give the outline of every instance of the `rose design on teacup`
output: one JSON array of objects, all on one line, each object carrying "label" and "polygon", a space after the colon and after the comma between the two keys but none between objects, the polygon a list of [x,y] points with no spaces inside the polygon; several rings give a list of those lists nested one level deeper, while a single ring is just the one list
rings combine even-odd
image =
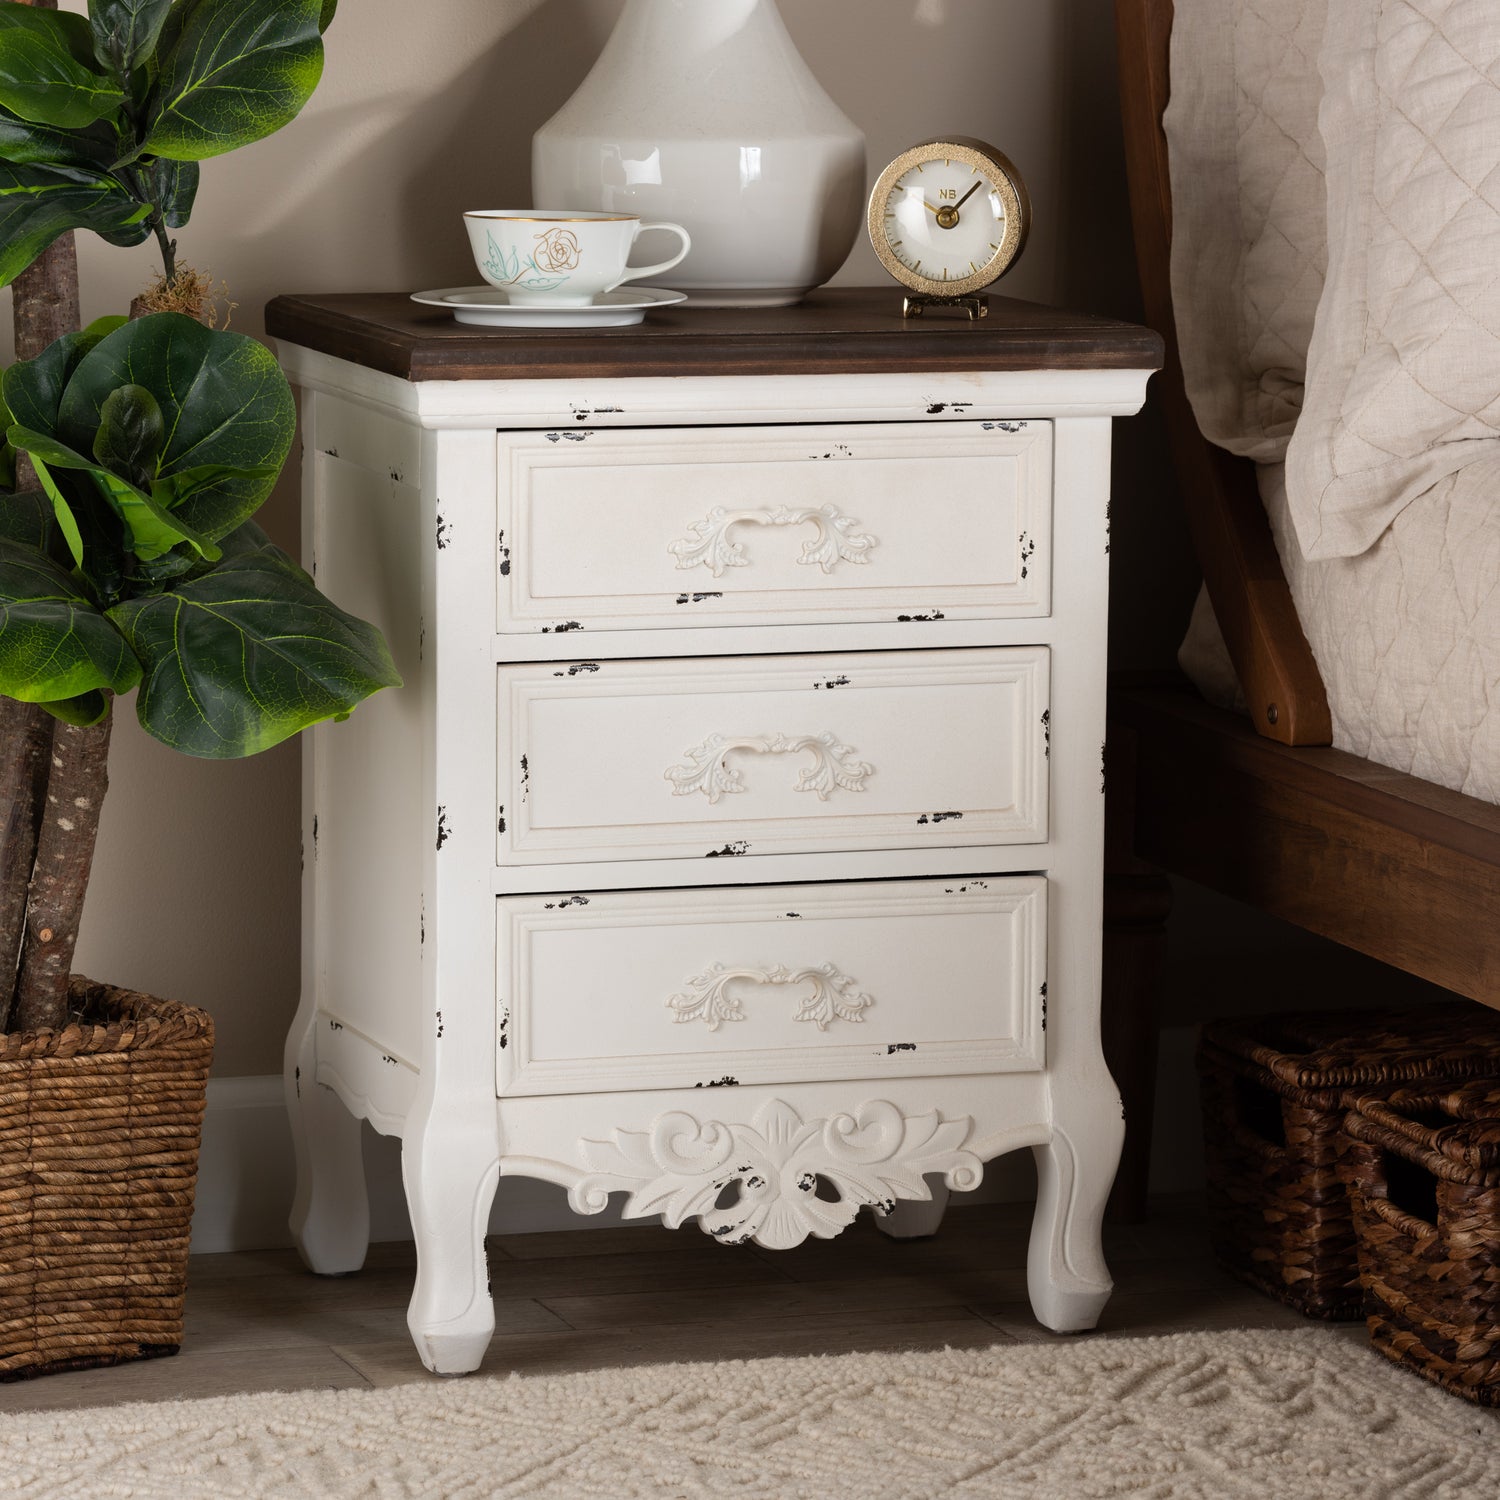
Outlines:
[{"label": "rose design on teacup", "polygon": [[539,269],[556,272],[565,272],[574,269],[580,264],[581,254],[577,237],[570,231],[555,228],[535,237],[539,242],[533,257]]},{"label": "rose design on teacup", "polygon": [[[499,287],[516,286],[535,291],[546,291],[558,287],[566,278],[565,272],[577,266],[581,257],[576,237],[566,231],[555,230],[535,238],[544,242],[558,234],[571,243],[571,249],[566,245],[558,245],[555,251],[541,244],[523,260],[514,248],[498,245],[493,234],[487,232],[487,254],[479,262],[481,269],[495,286]],[[572,258],[565,264],[550,264],[554,255]]]}]

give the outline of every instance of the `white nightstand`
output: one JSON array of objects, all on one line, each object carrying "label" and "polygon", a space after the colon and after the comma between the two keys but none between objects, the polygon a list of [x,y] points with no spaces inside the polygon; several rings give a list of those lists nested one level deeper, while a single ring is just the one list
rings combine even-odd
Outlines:
[{"label": "white nightstand", "polygon": [[1031,1146],[1041,1175],[1028,1278],[1036,1316],[1056,1330],[1092,1327],[1111,1289],[1098,1232],[1122,1137],[1122,1110],[1098,1043],[1110,420],[1138,409],[1160,345],[1146,330],[997,299],[984,323],[902,323],[899,292],[858,290],[769,313],[675,309],[636,329],[539,334],[465,329],[392,296],[279,298],[266,319],[304,404],[305,560],[332,598],[384,628],[406,684],[306,738],[303,998],[286,1054],[300,1181],[293,1228],[313,1270],[357,1270],[368,1240],[358,1120],[399,1137],[420,1265],[408,1323],[425,1364],[447,1374],[477,1367],[494,1326],[482,1238],[500,1177],[525,1174],[563,1185],[585,1214],[623,1192],[626,1212],[779,1248],[840,1231],[859,1209],[977,1185],[986,1159]]}]

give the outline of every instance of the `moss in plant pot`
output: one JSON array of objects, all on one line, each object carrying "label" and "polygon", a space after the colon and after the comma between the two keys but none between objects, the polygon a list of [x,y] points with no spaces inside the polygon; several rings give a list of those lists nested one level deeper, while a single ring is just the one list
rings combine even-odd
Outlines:
[{"label": "moss in plant pot", "polygon": [[171,282],[163,272],[156,276],[146,290],[132,300],[129,315],[134,318],[157,312],[176,312],[192,318],[210,328],[227,327],[238,304],[230,300],[227,284],[191,266],[179,263]]}]

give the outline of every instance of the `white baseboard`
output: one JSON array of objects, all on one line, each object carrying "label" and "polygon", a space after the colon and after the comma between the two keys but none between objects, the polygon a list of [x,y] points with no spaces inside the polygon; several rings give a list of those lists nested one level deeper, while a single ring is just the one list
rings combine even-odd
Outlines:
[{"label": "white baseboard", "polygon": [[[257,1250],[291,1244],[287,1224],[294,1186],[293,1151],[279,1074],[214,1080],[209,1083],[192,1234],[192,1253]],[[604,1227],[622,1222],[614,1207],[598,1215],[578,1216],[569,1209],[563,1188],[526,1178],[503,1179],[490,1220],[491,1233],[519,1233]],[[401,1182],[399,1142],[365,1128],[365,1169],[370,1198],[371,1236],[375,1242],[412,1238]],[[1034,1195],[1034,1174],[1028,1153],[1021,1152],[987,1165],[984,1182],[973,1194],[954,1194],[953,1204],[1022,1201]]]}]

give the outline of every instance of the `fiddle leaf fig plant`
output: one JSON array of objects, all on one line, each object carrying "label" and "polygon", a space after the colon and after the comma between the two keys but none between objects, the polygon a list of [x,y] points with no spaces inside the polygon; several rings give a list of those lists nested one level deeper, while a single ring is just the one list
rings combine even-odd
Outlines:
[{"label": "fiddle leaf fig plant", "polygon": [[169,285],[176,277],[175,246],[167,232],[188,222],[198,185],[198,162],[269,136],[296,116],[318,85],[323,65],[322,34],[333,19],[337,0],[91,0],[84,16],[0,0],[0,286],[8,283],[60,235],[74,228],[93,230],[114,244],[130,246],[156,235]]},{"label": "fiddle leaf fig plant", "polygon": [[[66,1025],[69,977],[104,792],[114,699],[134,690],[137,716],[149,735],[192,756],[224,758],[255,754],[322,720],[345,718],[369,693],[400,682],[381,633],[335,606],[251,520],[270,492],[294,439],[293,399],[271,353],[253,339],[211,328],[212,279],[177,262],[174,232],[190,219],[202,161],[263,138],[290,122],[317,87],[336,0],[89,0],[86,16],[58,10],[56,0],[0,0],[0,286],[14,282],[18,360],[0,380],[0,1033]],[[103,319],[82,329],[72,232],[84,228],[121,247],[156,238],[164,272],[130,309],[145,316]]]},{"label": "fiddle leaf fig plant", "polygon": [[109,696],[139,687],[136,716],[149,735],[192,756],[230,759],[260,752],[326,718],[344,718],[370,693],[400,681],[379,631],[339,609],[249,519],[269,494],[291,446],[295,424],[291,392],[272,355],[256,341],[171,312],[128,321],[106,318],[6,371],[0,389],[8,413],[7,448],[28,455],[50,507],[49,516],[32,496],[19,496],[21,521],[0,538],[0,692],[74,724],[96,724],[109,710]]}]

